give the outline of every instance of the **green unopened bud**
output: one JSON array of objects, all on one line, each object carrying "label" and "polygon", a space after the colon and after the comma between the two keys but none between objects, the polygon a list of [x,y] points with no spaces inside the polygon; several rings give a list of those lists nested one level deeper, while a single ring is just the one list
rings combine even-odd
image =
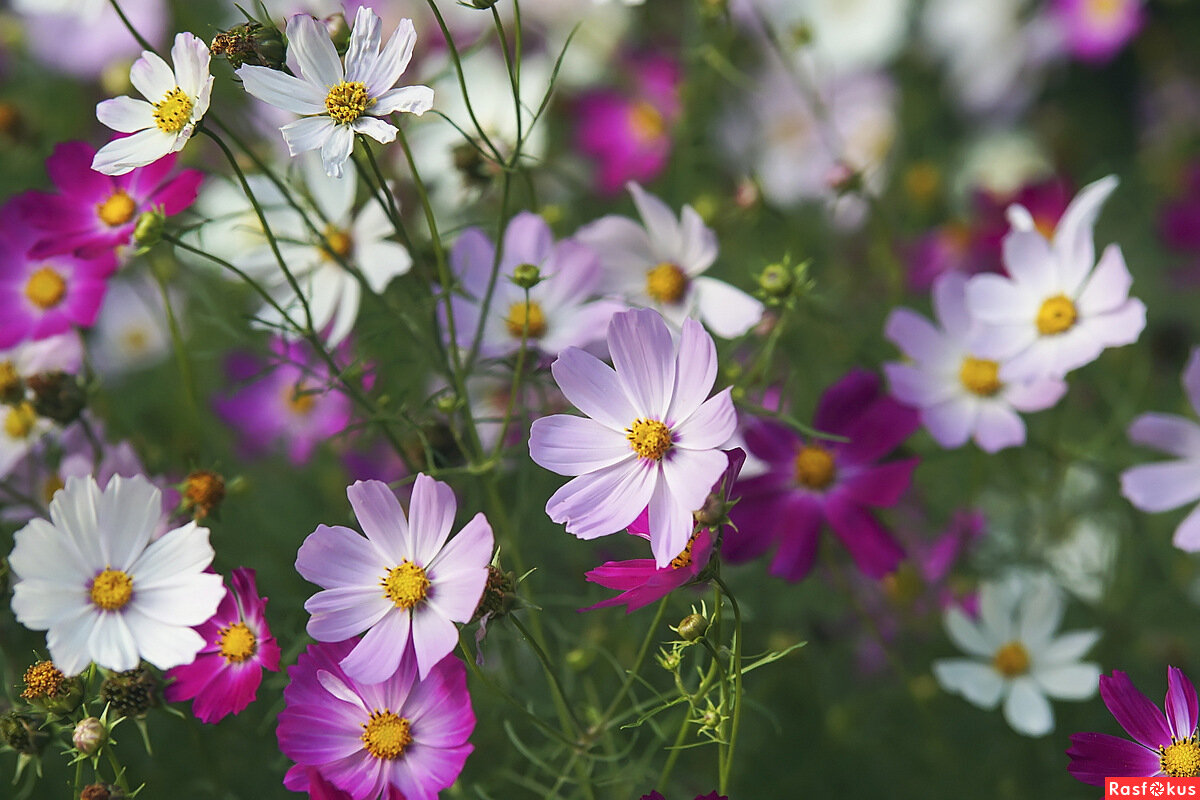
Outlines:
[{"label": "green unopened bud", "polygon": [[511,572],[505,572],[492,564],[487,567],[488,574],[484,589],[476,609],[472,617],[472,621],[478,620],[487,614],[491,621],[510,612],[516,600],[515,589],[515,574]]},{"label": "green unopened bud", "polygon": [[285,62],[286,49],[281,32],[273,25],[264,25],[252,19],[216,35],[210,46],[211,55],[225,57],[233,68],[237,69],[243,65],[262,66],[278,70],[282,69]]},{"label": "green unopened bud", "polygon": [[766,266],[758,276],[758,283],[763,292],[769,297],[778,298],[786,297],[790,292],[793,286],[793,276],[791,268],[781,263],[774,263]]},{"label": "green unopened bud", "polygon": [[657,663],[665,670],[672,672],[678,670],[682,662],[682,656],[678,650],[665,651],[661,649],[656,658]]},{"label": "green unopened bud", "polygon": [[459,406],[459,399],[456,393],[450,392],[444,392],[435,398],[435,406],[442,414],[452,414]]},{"label": "green unopened bud", "polygon": [[11,711],[0,718],[0,736],[5,744],[19,753],[32,756],[38,755],[49,738],[47,733],[39,729],[39,719],[33,715],[16,711]]},{"label": "green unopened bud", "polygon": [[140,667],[132,670],[116,673],[107,678],[101,685],[100,694],[101,700],[109,705],[113,713],[123,717],[142,717],[152,708],[160,704],[158,693],[159,681],[154,675],[145,669]]},{"label": "green unopened bud", "polygon": [[72,735],[72,742],[77,750],[88,756],[96,755],[108,739],[108,729],[98,718],[89,717],[80,721],[75,728]]},{"label": "green unopened bud", "polygon": [[489,9],[495,5],[499,0],[460,0],[459,4],[465,7],[483,10]]},{"label": "green unopened bud", "polygon": [[708,619],[704,616],[697,613],[693,613],[683,618],[679,623],[676,629],[682,639],[689,642],[695,641],[702,637],[708,629],[709,623]]},{"label": "green unopened bud", "polygon": [[515,268],[512,277],[512,282],[519,287],[525,289],[531,289],[543,280],[538,266],[531,263],[522,263]]},{"label": "green unopened bud", "polygon": [[344,55],[348,48],[351,35],[351,31],[344,14],[340,12],[327,17],[323,21],[334,46],[339,55]]},{"label": "green unopened bud", "polygon": [[592,664],[595,658],[595,654],[592,650],[581,648],[574,648],[566,653],[565,660],[568,667],[575,671],[583,671]]},{"label": "green unopened bud", "polygon": [[165,229],[166,215],[159,209],[152,209],[142,213],[138,219],[135,228],[133,238],[138,247],[138,252],[142,253],[149,250],[161,241]]}]

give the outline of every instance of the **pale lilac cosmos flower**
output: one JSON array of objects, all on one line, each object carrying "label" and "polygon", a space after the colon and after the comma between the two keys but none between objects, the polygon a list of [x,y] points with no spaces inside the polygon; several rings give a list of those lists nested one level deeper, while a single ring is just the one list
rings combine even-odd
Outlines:
[{"label": "pale lilac cosmos flower", "polygon": [[743,334],[761,319],[763,304],[725,282],[702,275],[716,261],[718,246],[715,235],[691,206],[684,206],[678,219],[665,203],[631,182],[628,187],[643,223],[625,217],[613,215],[606,216],[580,229],[575,236],[598,252],[605,271],[605,288],[631,303],[657,309],[677,328],[687,316],[696,317],[718,336],[730,338]]},{"label": "pale lilac cosmos flower", "polygon": [[345,672],[361,683],[379,683],[394,674],[411,645],[422,680],[458,643],[457,623],[469,622],[483,593],[494,544],[491,528],[483,514],[479,512],[448,542],[457,506],[452,488],[421,473],[414,483],[408,520],[394,493],[381,481],[357,481],[346,492],[366,538],[346,527],[321,525],[306,538],[297,555],[296,570],[307,580],[324,588],[304,604],[311,615],[307,632],[319,641],[336,642],[367,632],[340,663]]},{"label": "pale lilac cosmos flower", "polygon": [[736,417],[728,388],[708,399],[716,377],[717,362],[714,342],[697,321],[685,318],[678,346],[661,316],[653,310],[641,309],[614,314],[606,337],[615,370],[581,349],[566,348],[552,366],[552,374],[565,397],[588,416],[556,415],[536,420],[531,427],[530,454],[534,462],[561,475],[575,476],[547,501],[546,513],[578,538],[589,539],[617,532],[629,526],[647,506],[651,546],[657,566],[665,567],[683,550],[692,531],[692,517],[728,464],[726,456],[719,449],[735,431]]},{"label": "pale lilac cosmos flower", "polygon": [[1101,207],[1118,183],[1113,175],[1085,187],[1069,205],[1049,242],[1037,229],[1034,218],[1019,204],[1009,208],[1012,229],[1004,241],[1004,263],[1010,277],[987,274],[972,277],[966,288],[967,309],[984,327],[971,346],[979,356],[1004,362],[998,378],[1007,381],[1044,376],[1061,376],[1096,359],[1104,349],[1136,342],[1145,324],[1145,305],[1128,295],[1132,281],[1119,245],[1109,245],[1096,264],[1092,230]]},{"label": "pale lilac cosmos flower", "polygon": [[[486,356],[506,356],[520,349],[523,338],[530,347],[552,357],[568,346],[585,346],[600,339],[613,313],[625,307],[614,302],[593,299],[599,292],[602,276],[599,259],[592,249],[571,238],[555,242],[549,226],[538,214],[524,212],[514,217],[507,226],[499,259],[499,273],[483,329],[480,351]],[[451,297],[459,347],[470,348],[496,257],[494,245],[480,228],[463,230],[450,254],[451,267],[463,293]],[[527,263],[538,267],[543,280],[527,291],[511,281],[515,268]],[[443,313],[442,326],[447,329]]]},{"label": "pale lilac cosmos flower", "polygon": [[976,356],[969,345],[976,327],[965,306],[966,276],[948,272],[934,281],[933,304],[938,326],[904,307],[891,312],[885,325],[885,334],[910,361],[884,364],[893,397],[920,410],[922,422],[939,444],[947,448],[959,448],[971,438],[988,453],[1025,442],[1025,425],[1016,411],[1029,412],[1051,408],[1066,392],[1066,383],[1058,377],[1039,377],[1010,383],[999,379],[1001,363]]},{"label": "pale lilac cosmos flower", "polygon": [[[1173,509],[1200,499],[1200,423],[1177,415],[1161,413],[1146,413],[1137,417],[1128,428],[1128,436],[1133,443],[1164,452],[1176,459],[1136,466],[1121,473],[1121,493],[1138,509],[1150,512],[1159,512]],[[1173,541],[1176,547],[1189,552],[1200,550],[1200,506],[1185,517],[1176,530]],[[1200,348],[1194,348],[1182,376],[1182,384],[1193,410],[1200,416]]]},{"label": "pale lilac cosmos flower", "polygon": [[130,244],[140,213],[155,209],[169,216],[180,213],[195,201],[204,174],[191,168],[171,176],[176,158],[173,154],[119,176],[106,175],[91,169],[96,150],[84,141],[60,143],[46,162],[47,172],[58,193],[31,192],[23,195],[22,209],[26,219],[39,230],[38,240],[29,253],[34,259],[68,252],[88,259],[119,248],[118,255],[124,255],[123,247]]},{"label": "pale lilac cosmos flower", "polygon": [[227,590],[215,614],[195,629],[206,641],[193,662],[170,669],[165,677],[172,681],[163,692],[168,703],[193,699],[192,714],[203,723],[214,723],[230,714],[238,714],[254,700],[261,682],[263,670],[279,671],[280,648],[271,634],[265,616],[266,599],[259,596],[255,580],[255,570],[239,567],[231,574],[232,590]]},{"label": "pale lilac cosmos flower", "polygon": [[108,175],[120,175],[155,162],[167,154],[177,152],[184,147],[208,108],[214,79],[209,73],[210,57],[208,45],[190,33],[182,32],[176,36],[171,53],[174,69],[154,53],[145,50],[130,70],[130,83],[147,99],[141,100],[125,96],[100,102],[96,110],[98,121],[119,132],[133,134],[110,142],[95,153],[91,168]]},{"label": "pale lilac cosmos flower", "polygon": [[476,721],[467,690],[465,666],[452,656],[439,661],[420,680],[411,652],[399,665],[397,670],[382,683],[368,684],[356,680],[339,666],[357,642],[353,641],[310,645],[288,672],[289,684],[284,691],[285,708],[279,715],[277,735],[281,751],[297,763],[284,777],[285,788],[331,799],[344,797],[329,790],[331,785],[355,800],[437,800],[439,792],[454,783],[473,748],[468,742]]},{"label": "pale lilac cosmos flower", "polygon": [[1071,760],[1068,770],[1072,776],[1084,783],[1100,786],[1107,777],[1151,777],[1155,776],[1194,777],[1200,774],[1200,747],[1197,728],[1200,710],[1195,687],[1179,668],[1168,666],[1168,686],[1162,710],[1136,688],[1125,672],[1114,670],[1111,676],[1099,676],[1099,689],[1103,701],[1116,720],[1135,741],[1130,741],[1103,733],[1085,732],[1070,735],[1071,746],[1066,752]]},{"label": "pale lilac cosmos flower", "polygon": [[371,9],[361,6],[356,14],[343,66],[326,27],[308,14],[298,14],[289,20],[286,31],[291,51],[299,65],[300,77],[266,67],[245,65],[236,71],[248,93],[270,104],[306,117],[280,128],[292,156],[319,148],[326,173],[332,177],[342,177],[345,161],[351,156],[356,134],[366,135],[384,144],[394,141],[398,129],[385,119],[395,112],[422,114],[432,107],[433,90],[425,86],[394,87],[408,65],[417,37],[411,20],[403,19],[387,43],[381,48],[381,20]]},{"label": "pale lilac cosmos flower", "polygon": [[1102,63],[1111,59],[1139,32],[1145,21],[1144,0],[1053,0],[1051,4],[1051,14],[1060,27],[1068,48],[1073,55],[1084,61]]},{"label": "pale lilac cosmos flower", "polygon": [[812,424],[819,431],[845,437],[846,441],[806,439],[782,423],[757,418],[745,427],[744,435],[749,454],[765,463],[765,472],[737,483],[734,493],[738,501],[730,513],[737,532],[726,537],[721,554],[734,564],[750,560],[778,545],[769,572],[792,582],[803,579],[811,569],[817,554],[820,534],[826,523],[850,553],[860,571],[877,579],[896,569],[905,552],[869,509],[893,506],[908,488],[917,457],[876,463],[908,438],[919,424],[917,413],[882,393],[879,377],[856,368],[822,394]]}]

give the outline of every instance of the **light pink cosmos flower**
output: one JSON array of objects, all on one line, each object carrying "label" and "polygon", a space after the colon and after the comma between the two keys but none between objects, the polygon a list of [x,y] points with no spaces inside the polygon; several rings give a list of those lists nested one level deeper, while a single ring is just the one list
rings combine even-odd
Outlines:
[{"label": "light pink cosmos flower", "polygon": [[346,491],[366,538],[346,527],[321,525],[301,544],[295,568],[307,580],[324,588],[306,602],[305,607],[312,615],[306,630],[318,641],[339,642],[366,631],[366,635],[339,663],[349,676],[362,683],[376,684],[394,675],[411,643],[422,680],[459,642],[455,622],[467,622],[474,613],[483,591],[494,544],[491,527],[480,512],[447,543],[457,507],[452,488],[422,473],[416,477],[408,519],[394,493],[381,481],[358,481]]},{"label": "light pink cosmos flower", "polygon": [[933,307],[939,326],[934,326],[925,318],[903,307],[893,311],[885,324],[885,336],[895,344],[910,361],[884,364],[893,397],[920,410],[922,423],[941,446],[955,449],[971,438],[988,453],[1025,442],[1025,425],[1016,411],[1033,412],[1055,405],[1068,388],[1062,379],[1049,376],[1014,382],[1000,380],[1001,363],[976,356],[969,345],[976,326],[966,310],[965,295],[966,277],[960,273],[944,273],[933,285]]},{"label": "light pink cosmos flower", "polygon": [[1096,359],[1105,348],[1135,343],[1145,325],[1145,305],[1128,294],[1132,281],[1119,245],[1109,245],[1096,263],[1092,229],[1101,207],[1118,182],[1113,175],[1086,186],[1071,202],[1049,241],[1038,231],[1030,213],[1020,205],[1010,206],[1009,217],[1012,229],[1003,242],[1003,258],[1010,277],[988,274],[974,276],[966,286],[967,311],[984,325],[971,347],[979,356],[1003,362],[998,378],[1008,381],[1044,376],[1061,376]]},{"label": "light pink cosmos flower", "polygon": [[[1138,509],[1149,512],[1167,511],[1200,499],[1200,423],[1174,414],[1148,413],[1137,417],[1127,430],[1130,441],[1177,457],[1172,460],[1140,465],[1124,471],[1121,475],[1122,494]],[[1176,530],[1173,541],[1176,547],[1189,552],[1200,551],[1200,506],[1185,517]],[[1200,348],[1194,348],[1182,376],[1182,384],[1194,411],[1200,415]]]},{"label": "light pink cosmos flower", "polygon": [[760,302],[725,282],[702,275],[716,260],[718,252],[716,237],[693,208],[685,205],[679,217],[660,199],[646,192],[636,183],[630,182],[627,187],[632,195],[643,225],[623,216],[608,215],[580,229],[575,237],[596,251],[606,272],[605,283],[608,289],[630,303],[657,309],[677,328],[686,316],[696,317],[720,337],[729,338],[743,334],[761,319],[763,307]]},{"label": "light pink cosmos flower", "polygon": [[1140,30],[1145,21],[1144,0],[1052,0],[1051,13],[1058,25],[1071,53],[1079,59],[1095,63],[1103,63],[1115,56]]},{"label": "light pink cosmos flower", "polygon": [[649,536],[657,567],[665,567],[684,549],[693,529],[692,510],[699,508],[728,463],[720,448],[735,431],[736,417],[728,388],[708,399],[717,372],[715,344],[697,321],[685,318],[680,342],[676,345],[661,315],[647,308],[614,314],[606,336],[615,370],[579,348],[566,348],[552,366],[552,374],[566,398],[589,417],[556,414],[533,422],[529,450],[534,462],[560,475],[575,476],[548,500],[546,510],[551,519],[579,538],[590,539],[624,530],[648,505]]}]

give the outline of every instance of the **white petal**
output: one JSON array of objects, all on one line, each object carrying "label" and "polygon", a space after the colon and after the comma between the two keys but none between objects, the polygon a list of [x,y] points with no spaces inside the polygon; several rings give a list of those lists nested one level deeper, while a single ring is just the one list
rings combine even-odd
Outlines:
[{"label": "white petal", "polygon": [[330,117],[319,116],[299,120],[284,126],[280,129],[283,136],[288,145],[290,154],[295,156],[308,151],[322,148],[327,140],[331,137],[337,125]]},{"label": "white petal", "polygon": [[1045,694],[1055,698],[1067,700],[1081,700],[1089,698],[1097,693],[1100,671],[1097,665],[1089,663],[1072,664],[1043,668],[1035,668],[1031,674],[1033,679]]},{"label": "white petal", "polygon": [[291,53],[295,56],[304,79],[326,91],[344,79],[343,67],[332,42],[325,27],[312,17],[306,14],[297,14],[289,20],[286,31]]},{"label": "white petal", "polygon": [[130,82],[149,102],[156,103],[162,101],[165,95],[176,87],[176,77],[170,66],[158,55],[149,51],[143,51],[141,57],[136,60],[130,69]]},{"label": "white petal", "polygon": [[96,171],[110,175],[121,175],[154,162],[171,152],[176,145],[177,137],[164,133],[156,128],[149,128],[127,137],[113,140],[99,150],[94,157],[92,167]]},{"label": "white petal", "polygon": [[641,186],[634,182],[630,182],[627,187],[631,194],[648,233],[652,249],[658,261],[675,263],[682,253],[683,247],[682,236],[679,223],[670,208],[658,198],[644,191]]},{"label": "white petal", "polygon": [[1053,713],[1049,703],[1032,678],[1024,676],[1014,680],[1004,707],[1004,716],[1012,728],[1019,733],[1029,736],[1042,736],[1053,730],[1054,724]]},{"label": "white petal", "polygon": [[354,142],[353,130],[349,126],[343,125],[335,125],[321,147],[322,160],[327,174],[334,177],[341,177],[343,173],[343,166],[350,157],[353,150]]},{"label": "white petal", "polygon": [[966,659],[943,659],[933,662],[932,669],[935,677],[940,685],[947,691],[959,694],[972,703],[986,709],[994,708],[1002,695],[1004,687],[1004,681],[994,669],[981,663]]},{"label": "white petal", "polygon": [[386,144],[395,140],[398,130],[395,126],[384,120],[369,116],[363,116],[349,126],[356,133],[360,133],[370,137],[381,143]]},{"label": "white petal", "polygon": [[237,74],[249,94],[273,106],[295,113],[309,115],[325,113],[325,95],[316,87],[310,83],[285,73],[266,67],[245,65],[237,70]]},{"label": "white petal", "polygon": [[419,116],[432,107],[434,98],[434,89],[423,85],[414,85],[391,89],[380,96],[370,110],[373,115],[380,116],[385,116],[395,112],[413,113]]},{"label": "white petal", "polygon": [[108,127],[119,132],[129,133],[157,127],[153,114],[153,106],[148,102],[124,96],[103,101],[96,106],[97,119]]},{"label": "white petal", "polygon": [[762,319],[763,304],[746,293],[720,280],[702,276],[692,280],[694,299],[699,317],[709,329],[722,338],[734,338],[745,333]]},{"label": "white petal", "polygon": [[[201,94],[206,84],[210,82],[209,70],[211,57],[209,47],[196,36],[188,32],[181,32],[176,35],[171,52],[176,84],[190,97],[195,99]],[[204,114],[202,109],[198,115]]]},{"label": "white petal", "polygon": [[1072,296],[1094,263],[1094,225],[1101,208],[1118,183],[1116,176],[1110,175],[1085,187],[1073,199],[1064,213],[1055,231],[1053,246],[1058,258],[1064,286]]}]

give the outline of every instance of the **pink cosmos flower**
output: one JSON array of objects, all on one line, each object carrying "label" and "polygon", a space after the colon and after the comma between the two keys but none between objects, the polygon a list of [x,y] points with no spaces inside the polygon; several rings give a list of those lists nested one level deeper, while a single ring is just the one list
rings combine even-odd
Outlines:
[{"label": "pink cosmos flower", "polygon": [[938,326],[904,307],[892,311],[885,325],[885,336],[901,350],[908,361],[884,364],[893,397],[920,410],[922,422],[941,447],[958,448],[972,438],[984,451],[991,452],[1025,443],[1025,426],[1017,411],[1030,412],[1050,408],[1064,395],[1067,385],[1061,378],[1047,376],[1012,382],[1000,381],[1001,363],[980,357],[969,347],[976,325],[967,312],[965,300],[966,277],[957,273],[946,273],[933,284],[933,304]]},{"label": "pink cosmos flower", "polygon": [[736,419],[729,388],[706,400],[716,378],[717,362],[714,342],[697,321],[685,319],[678,347],[662,317],[654,310],[640,309],[614,314],[606,337],[615,370],[579,348],[566,348],[552,366],[552,374],[565,397],[588,416],[554,415],[536,420],[531,427],[530,454],[536,463],[556,473],[574,477],[547,501],[546,513],[578,538],[589,539],[620,531],[630,525],[647,506],[651,546],[657,566],[666,567],[684,547],[692,532],[692,510],[699,508],[729,462],[719,448],[734,433]]},{"label": "pink cosmos flower", "polygon": [[775,544],[778,548],[769,572],[792,582],[806,577],[816,557],[821,529],[827,524],[850,553],[861,572],[879,579],[896,568],[905,552],[868,509],[894,505],[908,488],[918,458],[875,463],[909,437],[919,424],[918,414],[882,393],[878,376],[856,368],[822,395],[813,422],[815,429],[843,437],[848,441],[806,440],[792,429],[773,421],[755,420],[744,431],[750,455],[767,463],[766,473],[737,483],[734,494],[739,499],[730,516],[738,532],[725,538],[721,555],[733,563],[754,559]]},{"label": "pink cosmos flower", "polygon": [[[1167,511],[1200,499],[1200,423],[1177,415],[1161,413],[1147,413],[1136,417],[1127,430],[1131,442],[1173,455],[1176,459],[1135,466],[1121,473],[1122,494],[1138,509],[1149,512]],[[1200,550],[1200,506],[1186,516],[1176,530],[1173,541],[1176,547],[1189,552]],[[1200,348],[1194,348],[1182,376],[1183,387],[1194,411],[1200,415]]]},{"label": "pink cosmos flower", "polygon": [[602,194],[616,194],[629,181],[649,182],[661,173],[669,158],[672,144],[670,130],[681,112],[679,93],[681,78],[678,62],[664,55],[648,54],[630,58],[624,69],[628,85],[622,89],[601,89],[589,92],[580,97],[576,104],[575,139],[578,148],[597,162],[596,185]]},{"label": "pink cosmos flower", "polygon": [[297,553],[296,569],[305,579],[324,588],[306,602],[305,607],[312,615],[306,629],[317,641],[336,642],[367,632],[340,663],[345,672],[361,683],[380,683],[394,674],[411,645],[422,681],[459,642],[456,624],[470,621],[483,592],[494,543],[491,527],[480,512],[447,543],[456,512],[456,498],[450,486],[419,473],[413,487],[408,519],[388,485],[378,481],[359,481],[346,491],[366,538],[346,527],[321,525],[307,537]]},{"label": "pink cosmos flower", "polygon": [[279,715],[277,735],[281,751],[297,763],[286,774],[283,785],[293,791],[320,791],[312,797],[338,799],[343,796],[330,790],[329,784],[355,800],[433,800],[456,780],[473,748],[467,741],[476,724],[467,689],[465,666],[452,656],[442,659],[421,680],[411,651],[392,676],[380,684],[363,684],[344,672],[340,665],[357,643],[353,641],[310,645],[288,671],[289,683],[284,693],[286,707]]},{"label": "pink cosmos flower", "polygon": [[1168,666],[1168,687],[1162,711],[1146,696],[1137,690],[1125,672],[1114,670],[1111,676],[1100,675],[1099,681],[1100,693],[1106,706],[1118,722],[1135,741],[1095,732],[1076,733],[1070,736],[1071,746],[1066,752],[1071,761],[1067,769],[1073,777],[1084,783],[1101,786],[1106,777],[1196,776],[1200,771],[1200,748],[1197,725],[1200,714],[1197,693],[1193,684],[1178,667]]},{"label": "pink cosmos flower", "polygon": [[226,370],[232,380],[245,383],[232,397],[217,399],[214,403],[217,414],[240,432],[239,446],[248,454],[258,454],[274,445],[285,445],[290,460],[295,464],[305,463],[321,443],[345,431],[351,420],[351,400],[342,393],[329,389],[328,369],[318,361],[305,342],[288,342],[276,337],[271,343],[272,361],[264,365],[257,357],[241,354],[230,357]]},{"label": "pink cosmos flower", "polygon": [[[483,330],[481,350],[486,356],[503,356],[519,351],[524,333],[529,346],[553,357],[567,346],[585,346],[599,339],[613,313],[625,307],[612,301],[592,300],[599,292],[602,277],[600,261],[593,250],[572,238],[556,242],[547,222],[537,214],[525,212],[514,217],[507,226],[498,265],[499,273]],[[460,348],[469,348],[479,322],[480,311],[491,277],[496,254],[494,245],[480,228],[468,228],[461,233],[450,254],[451,266],[465,296],[456,293],[452,299],[456,332]],[[527,303],[524,289],[512,282],[515,268],[526,263],[539,267],[543,280],[530,289]]]},{"label": "pink cosmos flower", "polygon": [[[600,608],[625,605],[628,614],[666,596],[676,589],[693,582],[708,567],[718,538],[720,520],[716,526],[699,523],[684,549],[665,568],[658,568],[654,559],[638,559],[616,562],[610,561],[586,573],[587,580],[610,589],[620,590],[620,594],[581,610],[586,611]],[[723,518],[727,497],[745,460],[744,450],[736,449],[728,452],[729,465],[706,500],[703,508],[697,511],[697,517],[710,511]],[[629,527],[629,533],[649,540],[648,512],[644,511]]]},{"label": "pink cosmos flower", "polygon": [[23,200],[16,198],[0,208],[0,349],[6,349],[26,339],[38,340],[63,333],[74,327],[87,327],[93,324],[99,312],[106,288],[106,280],[117,267],[116,257],[110,252],[88,260],[67,254],[38,258],[31,257],[28,252],[36,243],[38,234],[27,222],[22,213]]},{"label": "pink cosmos flower", "polygon": [[1118,182],[1112,175],[1086,186],[1073,200],[1049,240],[1040,233],[1030,212],[1017,204],[1008,209],[1012,229],[1004,241],[1004,262],[1010,277],[987,274],[974,276],[966,287],[967,309],[984,326],[971,346],[978,356],[1004,362],[998,378],[1007,381],[1050,375],[1059,377],[1096,359],[1104,349],[1136,342],[1145,324],[1145,305],[1128,294],[1132,281],[1119,245],[1109,245],[1096,264],[1092,230],[1101,207]]},{"label": "pink cosmos flower", "polygon": [[232,572],[232,591],[228,590],[213,616],[195,629],[206,642],[192,663],[170,669],[165,676],[172,681],[163,693],[168,703],[194,699],[192,710],[195,717],[204,723],[214,723],[230,714],[238,714],[254,700],[262,678],[262,670],[279,671],[280,648],[271,634],[265,616],[266,599],[258,596],[254,569],[238,568]]},{"label": "pink cosmos flower", "polygon": [[1118,53],[1139,31],[1144,23],[1144,0],[1053,0],[1051,7],[1052,14],[1061,28],[1068,48],[1073,55],[1081,60],[1096,63],[1106,62]]},{"label": "pink cosmos flower", "polygon": [[26,219],[40,232],[29,256],[37,259],[69,252],[82,258],[96,258],[130,243],[139,215],[145,211],[156,209],[172,216],[189,207],[196,198],[203,173],[189,169],[170,176],[176,157],[171,153],[155,162],[119,176],[110,176],[94,171],[91,166],[96,150],[86,142],[76,141],[59,144],[46,162],[47,172],[59,193],[30,192],[23,195],[22,209]]}]

